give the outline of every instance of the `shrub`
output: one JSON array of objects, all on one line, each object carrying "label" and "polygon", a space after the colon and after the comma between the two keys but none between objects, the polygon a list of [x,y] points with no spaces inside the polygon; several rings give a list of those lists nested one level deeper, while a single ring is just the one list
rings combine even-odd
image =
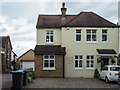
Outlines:
[{"label": "shrub", "polygon": [[97,68],[96,68],[94,72],[94,78],[98,78],[99,76],[99,72]]},{"label": "shrub", "polygon": [[31,82],[32,80],[32,78],[31,77],[27,77],[27,82]]}]

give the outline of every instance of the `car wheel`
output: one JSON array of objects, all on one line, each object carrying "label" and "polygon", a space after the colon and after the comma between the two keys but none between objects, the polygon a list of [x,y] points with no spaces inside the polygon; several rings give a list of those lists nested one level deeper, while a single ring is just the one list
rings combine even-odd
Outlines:
[{"label": "car wheel", "polygon": [[106,83],[109,83],[109,81],[107,77],[105,79]]},{"label": "car wheel", "polygon": [[101,77],[99,73],[99,80],[101,80]]}]

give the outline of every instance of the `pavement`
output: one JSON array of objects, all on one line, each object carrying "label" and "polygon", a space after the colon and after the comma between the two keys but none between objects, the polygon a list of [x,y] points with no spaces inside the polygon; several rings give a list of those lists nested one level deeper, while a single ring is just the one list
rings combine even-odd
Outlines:
[{"label": "pavement", "polygon": [[38,78],[34,80],[33,81],[33,82],[28,84],[28,85],[23,88],[116,88],[120,89],[120,85],[117,84],[117,82],[111,82],[108,84],[105,83],[105,81],[92,78]]},{"label": "pavement", "polygon": [[[111,82],[108,84],[105,83],[105,81],[92,78],[38,78],[36,79],[31,82],[27,84],[27,86],[22,87],[25,88],[118,88],[118,90],[120,90],[120,85],[117,84],[117,82]],[[12,86],[12,75],[10,74],[0,74],[0,90],[2,85],[2,88],[11,88]],[[2,84],[1,82],[2,80]]]}]

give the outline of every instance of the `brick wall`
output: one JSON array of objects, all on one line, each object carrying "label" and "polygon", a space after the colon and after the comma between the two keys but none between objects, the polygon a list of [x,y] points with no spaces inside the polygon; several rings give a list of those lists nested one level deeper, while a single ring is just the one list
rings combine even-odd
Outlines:
[{"label": "brick wall", "polygon": [[35,73],[37,77],[47,77],[45,78],[52,77],[61,77],[62,79],[63,75],[63,56],[61,55],[55,55],[55,66],[56,70],[42,70],[43,68],[43,55],[35,55]]}]

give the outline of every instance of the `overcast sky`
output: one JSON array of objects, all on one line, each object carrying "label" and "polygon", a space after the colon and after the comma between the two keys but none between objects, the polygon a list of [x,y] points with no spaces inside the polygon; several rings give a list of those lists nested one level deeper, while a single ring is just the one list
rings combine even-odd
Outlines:
[{"label": "overcast sky", "polygon": [[[2,7],[1,11],[2,10],[0,17],[0,36],[7,35],[9,35],[11,39],[13,48],[13,51],[19,56],[25,52],[30,49],[34,49],[36,44],[36,26],[38,15],[39,14],[61,14],[61,10],[60,9],[62,6],[62,2],[34,2],[31,0],[33,2],[9,2],[10,0],[6,1],[3,1],[0,5],[0,7]],[[91,11],[96,13],[106,19],[116,24],[118,21],[118,1],[120,0],[117,0],[113,2],[94,2],[94,0],[90,2],[65,2],[67,10],[67,14],[77,14],[81,12],[81,11],[85,11],[87,12]]]}]

